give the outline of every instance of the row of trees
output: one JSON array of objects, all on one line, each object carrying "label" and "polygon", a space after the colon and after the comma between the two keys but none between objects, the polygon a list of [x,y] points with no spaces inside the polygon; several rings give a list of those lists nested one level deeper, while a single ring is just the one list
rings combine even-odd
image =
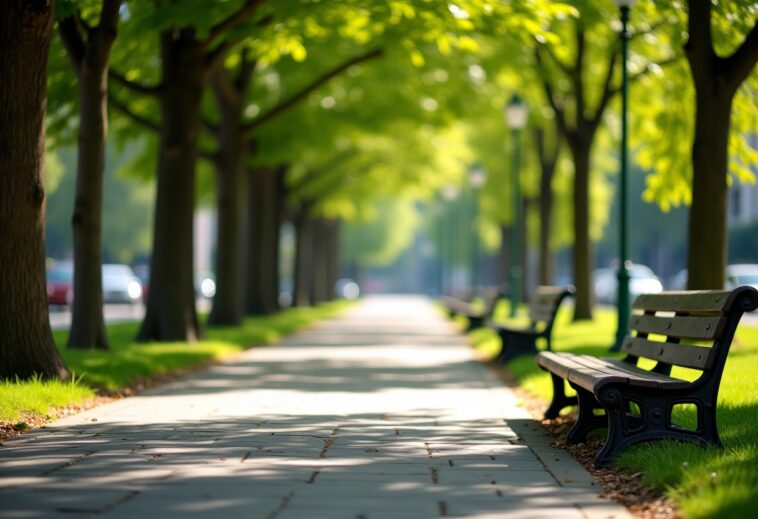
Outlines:
[{"label": "row of trees", "polygon": [[[568,164],[573,228],[561,233],[574,243],[574,275],[577,286],[576,318],[590,317],[591,192],[600,175],[591,175],[595,137],[602,134],[620,78],[612,2],[602,0],[562,3],[532,0],[493,4],[480,0],[450,4],[400,0],[388,3],[357,0],[337,3],[263,0],[156,2],[109,0],[59,0],[58,4],[13,0],[4,3],[0,17],[3,30],[0,97],[0,147],[3,151],[1,209],[3,285],[13,286],[0,311],[0,334],[3,338],[1,376],[66,375],[50,335],[44,293],[44,186],[42,178],[46,110],[48,134],[54,145],[77,142],[79,151],[73,226],[76,294],[69,348],[107,348],[100,289],[102,182],[108,122],[119,140],[145,139],[142,168],[155,167],[156,195],[149,298],[138,340],[192,340],[201,334],[194,303],[192,255],[192,220],[197,191],[208,189],[195,172],[212,170],[218,214],[217,291],[209,323],[238,325],[244,314],[276,311],[278,231],[286,206],[298,236],[295,302],[304,305],[329,296],[336,255],[336,220],[370,216],[373,198],[392,195],[428,198],[463,175],[476,156],[491,171],[503,171],[501,105],[517,89],[529,97],[538,156],[535,181],[524,180],[526,193],[538,197],[541,206],[543,275],[548,278],[553,195],[559,172]],[[708,196],[726,197],[726,148],[730,103],[758,58],[755,15],[746,1],[712,9],[709,1],[691,0],[687,14],[673,5],[641,1],[636,29],[636,80],[647,88],[671,88],[671,77],[660,69],[680,57],[682,33],[687,27],[687,55],[693,72],[707,77],[693,82],[697,106],[695,150],[725,144],[708,155],[710,162]],[[485,215],[508,231],[511,213],[503,176],[491,175],[483,200]],[[723,269],[717,257],[690,253],[691,286],[720,286]],[[695,203],[705,169],[695,165],[691,229],[701,229],[700,219],[720,222],[725,236],[725,217]],[[654,174],[666,179],[683,175],[658,166]],[[704,111],[721,117],[719,125],[700,118]],[[651,191],[656,200],[666,201],[668,190]],[[652,112],[647,117],[665,118],[665,110]],[[690,84],[678,96],[694,95]],[[53,31],[58,33],[46,58]],[[719,104],[700,99],[717,96]]]}]

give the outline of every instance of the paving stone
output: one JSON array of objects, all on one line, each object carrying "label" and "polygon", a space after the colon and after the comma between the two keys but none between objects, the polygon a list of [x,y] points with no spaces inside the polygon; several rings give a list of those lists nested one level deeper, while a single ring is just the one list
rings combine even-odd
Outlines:
[{"label": "paving stone", "polygon": [[318,325],[273,347],[252,349],[233,360],[144,393],[65,418],[45,429],[9,441],[0,450],[0,499],[3,517],[45,517],[164,518],[168,516],[287,519],[472,517],[477,518],[627,517],[625,509],[600,498],[590,476],[564,452],[553,448],[517,400],[474,356],[461,337],[426,300],[411,297],[368,298],[344,316]]}]

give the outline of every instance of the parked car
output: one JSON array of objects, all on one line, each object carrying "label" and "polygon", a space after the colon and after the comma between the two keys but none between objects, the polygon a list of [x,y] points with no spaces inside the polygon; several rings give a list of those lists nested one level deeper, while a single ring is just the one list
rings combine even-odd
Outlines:
[{"label": "parked car", "polygon": [[741,286],[747,285],[758,289],[758,264],[733,264],[726,267],[726,289],[732,289]]},{"label": "parked car", "polygon": [[150,276],[150,269],[149,265],[145,264],[137,264],[132,267],[134,273],[140,281],[142,285],[142,298],[143,302],[147,302],[148,294],[149,290]]},{"label": "parked car", "polygon": [[208,271],[201,271],[196,273],[195,278],[195,291],[197,296],[207,299],[211,299],[214,297],[216,290],[216,286],[214,274]]},{"label": "parked car", "polygon": [[102,269],[103,297],[104,303],[127,304],[137,304],[141,301],[142,291],[142,286],[140,281],[129,266],[124,264],[103,264]]},{"label": "parked car", "polygon": [[46,282],[48,305],[70,305],[73,301],[73,264],[69,262],[58,262],[47,268],[46,273]]},{"label": "parked car", "polygon": [[[664,289],[659,279],[649,267],[641,264],[632,264],[629,266],[630,274],[629,290],[631,300],[644,293],[655,293],[660,292]],[[594,271],[593,276],[593,289],[597,303],[610,304],[617,304],[618,272],[617,268],[602,268]]]}]

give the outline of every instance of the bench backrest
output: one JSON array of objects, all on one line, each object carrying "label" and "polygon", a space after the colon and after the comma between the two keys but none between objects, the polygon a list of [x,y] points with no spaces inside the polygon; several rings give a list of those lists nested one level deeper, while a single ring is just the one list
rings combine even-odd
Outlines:
[{"label": "bench backrest", "polygon": [[624,340],[621,350],[627,354],[626,361],[636,363],[639,357],[658,361],[653,371],[669,375],[673,365],[704,371],[704,375],[715,373],[720,377],[738,322],[744,312],[755,310],[758,306],[758,290],[744,285],[731,291],[682,291],[640,295],[631,306],[637,312],[629,318],[629,328],[637,334]]},{"label": "bench backrest", "polygon": [[529,318],[534,329],[543,326],[548,335],[552,327],[559,308],[563,300],[574,292],[573,287],[539,286],[530,301],[529,306]]}]

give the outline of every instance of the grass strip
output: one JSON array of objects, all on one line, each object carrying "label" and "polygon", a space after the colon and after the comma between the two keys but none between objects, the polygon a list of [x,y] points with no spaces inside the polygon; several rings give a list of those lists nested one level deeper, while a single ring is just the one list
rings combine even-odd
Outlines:
[{"label": "grass strip", "polygon": [[[692,444],[663,441],[640,444],[629,449],[620,456],[615,465],[621,470],[643,474],[643,482],[663,492],[675,502],[685,517],[690,519],[753,517],[758,506],[758,376],[758,328],[741,325],[734,339],[724,371],[720,388],[717,412],[718,429],[726,449],[702,449]],[[557,351],[604,356],[611,356],[608,350],[614,339],[617,315],[613,309],[596,309],[593,321],[571,322],[572,308],[566,307],[559,312],[553,332],[553,349]],[[506,368],[528,392],[548,402],[553,394],[549,375],[537,367],[532,357],[521,357],[507,363]],[[483,355],[494,355],[499,349],[499,337],[490,329],[480,329],[470,333],[471,340]],[[678,423],[692,426],[696,421],[693,408],[674,408],[674,420]],[[674,368],[673,376],[691,379],[698,374],[692,370]],[[501,304],[496,315],[496,321],[515,323],[505,319],[506,312]],[[521,314],[516,322],[524,323],[526,317]]]},{"label": "grass strip", "polygon": [[154,342],[144,343],[133,342],[140,323],[122,323],[109,325],[107,329],[111,347],[109,351],[89,350],[73,350],[65,348],[68,331],[55,331],[54,336],[60,352],[75,378],[72,382],[43,381],[38,378],[27,381],[0,381],[0,421],[14,422],[27,415],[52,415],[54,409],[77,403],[92,397],[99,391],[118,391],[140,380],[227,358],[252,346],[273,343],[293,332],[317,321],[331,317],[353,304],[346,301],[336,301],[315,307],[286,309],[272,316],[246,318],[240,327],[206,327],[204,338],[194,343],[179,342],[165,343]]}]

